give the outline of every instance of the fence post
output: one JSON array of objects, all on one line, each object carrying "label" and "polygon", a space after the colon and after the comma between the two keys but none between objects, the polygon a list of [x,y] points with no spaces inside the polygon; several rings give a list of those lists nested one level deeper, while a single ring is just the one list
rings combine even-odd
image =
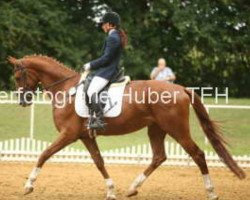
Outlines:
[{"label": "fence post", "polygon": [[34,115],[35,109],[34,108],[35,106],[34,101],[32,105],[31,104],[30,117],[30,139],[34,139]]}]

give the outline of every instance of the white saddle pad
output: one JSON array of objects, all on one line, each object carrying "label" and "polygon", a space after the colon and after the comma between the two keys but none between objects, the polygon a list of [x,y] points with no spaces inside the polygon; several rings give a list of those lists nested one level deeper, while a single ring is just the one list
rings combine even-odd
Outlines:
[{"label": "white saddle pad", "polygon": [[[115,83],[110,85],[108,92],[108,97],[104,110],[104,116],[107,117],[116,117],[120,115],[121,114],[122,106],[122,101],[125,88],[126,84],[130,81],[130,79],[127,75],[126,78],[122,83]],[[84,84],[80,84],[82,85],[79,85],[76,92],[75,105],[75,110],[76,112],[80,117],[87,118],[89,117],[89,110],[86,104],[85,98],[85,94],[83,90]]]}]

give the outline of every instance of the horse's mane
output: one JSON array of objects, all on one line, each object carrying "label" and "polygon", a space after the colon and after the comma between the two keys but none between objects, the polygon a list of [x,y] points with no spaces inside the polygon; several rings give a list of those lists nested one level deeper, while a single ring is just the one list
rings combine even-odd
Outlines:
[{"label": "horse's mane", "polygon": [[32,55],[28,55],[22,58],[25,59],[40,58],[40,59],[47,60],[47,61],[57,65],[68,71],[70,71],[76,73],[77,73],[76,71],[69,67],[63,64],[63,63],[52,57],[50,57],[46,55],[39,54],[37,55],[38,54],[34,54]]}]

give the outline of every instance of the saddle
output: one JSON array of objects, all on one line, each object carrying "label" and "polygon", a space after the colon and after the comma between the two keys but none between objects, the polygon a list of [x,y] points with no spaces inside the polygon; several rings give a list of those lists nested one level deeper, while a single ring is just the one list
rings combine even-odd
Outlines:
[{"label": "saddle", "polygon": [[[104,110],[104,117],[110,118],[119,116],[121,114],[122,110],[122,101],[124,92],[126,85],[130,82],[130,78],[129,76],[125,76],[124,77],[123,72],[119,72],[114,77],[107,86],[103,89],[101,93],[107,91],[107,101],[102,101],[106,104],[103,110]],[[89,72],[84,72],[81,77],[77,85],[76,85],[69,89],[68,94],[68,96],[75,96],[75,103],[74,101],[76,114],[80,117],[85,118],[89,118],[90,116],[90,110],[87,104],[88,101],[86,99],[87,96],[85,91],[87,90],[88,86],[84,86],[89,84],[92,79],[94,75],[94,74],[91,73],[88,77]],[[103,97],[102,95],[102,100],[104,100]]]}]

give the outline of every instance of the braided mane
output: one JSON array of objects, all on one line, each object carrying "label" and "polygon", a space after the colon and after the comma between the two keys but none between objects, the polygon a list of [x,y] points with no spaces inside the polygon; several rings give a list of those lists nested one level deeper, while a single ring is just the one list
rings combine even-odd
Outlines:
[{"label": "braided mane", "polygon": [[62,63],[56,59],[52,57],[50,57],[46,55],[38,54],[40,55],[34,54],[32,55],[28,55],[22,58],[24,59],[35,58],[39,58],[45,60],[46,60],[55,64],[56,64],[66,70],[67,70],[77,73],[76,71],[67,66],[66,66]]}]

